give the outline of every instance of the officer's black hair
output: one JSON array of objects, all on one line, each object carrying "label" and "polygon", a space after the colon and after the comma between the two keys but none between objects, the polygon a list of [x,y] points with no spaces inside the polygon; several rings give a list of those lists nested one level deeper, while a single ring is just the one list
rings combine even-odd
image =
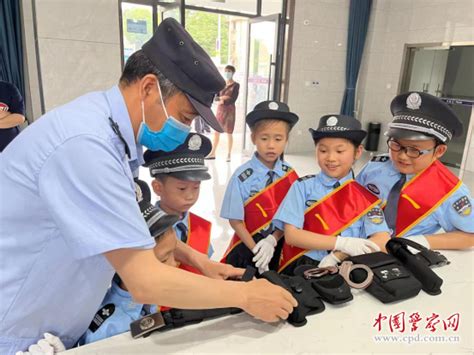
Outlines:
[{"label": "officer's black hair", "polygon": [[129,57],[126,63],[120,78],[120,84],[127,86],[139,80],[148,74],[152,74],[157,77],[159,82],[164,101],[182,91],[177,87],[159,71],[157,67],[153,64],[143,52],[142,50],[138,50]]},{"label": "officer's black hair", "polygon": [[235,73],[236,71],[235,67],[231,65],[228,65],[223,69],[232,71],[232,73]]}]

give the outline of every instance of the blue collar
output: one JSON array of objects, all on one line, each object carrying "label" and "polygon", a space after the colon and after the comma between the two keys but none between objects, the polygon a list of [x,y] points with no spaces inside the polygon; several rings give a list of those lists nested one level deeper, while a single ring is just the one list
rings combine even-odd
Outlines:
[{"label": "blue collar", "polygon": [[321,171],[318,175],[318,177],[320,181],[323,186],[332,188],[336,182],[339,182],[341,185],[347,181],[353,179],[353,176],[352,171],[350,172],[345,176],[341,179],[332,178]]},{"label": "blue collar", "polygon": [[130,161],[138,160],[139,165],[144,164],[143,155],[143,149],[141,145],[136,143],[132,125],[128,110],[122,94],[118,86],[116,85],[105,92],[111,111],[112,118],[118,125],[121,133],[130,150]]},{"label": "blue collar", "polygon": [[251,164],[255,169],[257,171],[263,174],[264,175],[268,173],[268,171],[274,171],[278,176],[282,176],[283,174],[282,160],[279,157],[276,162],[273,169],[270,169],[259,160],[257,156],[258,152],[255,152],[251,159]]}]

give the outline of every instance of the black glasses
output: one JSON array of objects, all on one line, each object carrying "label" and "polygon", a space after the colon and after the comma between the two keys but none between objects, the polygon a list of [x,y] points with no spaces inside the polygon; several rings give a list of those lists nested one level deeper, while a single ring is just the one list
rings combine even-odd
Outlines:
[{"label": "black glasses", "polygon": [[417,158],[424,154],[426,154],[436,149],[437,145],[430,149],[420,150],[416,148],[407,146],[403,146],[396,141],[392,138],[387,139],[387,145],[389,149],[396,152],[405,151],[406,155],[411,158]]}]

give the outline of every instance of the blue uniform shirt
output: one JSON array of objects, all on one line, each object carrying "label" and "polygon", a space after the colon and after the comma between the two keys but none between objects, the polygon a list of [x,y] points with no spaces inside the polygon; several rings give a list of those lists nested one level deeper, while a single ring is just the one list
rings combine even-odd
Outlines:
[{"label": "blue uniform shirt", "polygon": [[[132,170],[141,163],[142,155],[141,148],[136,145],[127,107],[117,86],[105,92],[90,93],[49,112],[23,131],[0,155],[0,194],[3,202],[0,206],[0,301],[0,354],[9,354],[25,349],[48,332],[58,335],[69,349],[87,329],[105,294],[114,271],[102,253],[121,248],[152,248],[154,244],[136,201]],[[117,123],[130,149],[130,160],[126,157],[123,143],[110,127],[109,116]]]},{"label": "blue uniform shirt", "polygon": [[[189,212],[185,212],[187,213],[184,213],[181,219],[176,222],[173,226],[176,236],[178,240],[183,241],[187,239],[187,234],[189,230],[189,226],[188,222]],[[208,257],[210,258],[215,250],[213,248],[210,242],[208,250]],[[178,226],[178,224],[179,224],[183,225],[184,229],[185,230],[181,230]],[[160,208],[159,200],[158,202],[157,200],[155,207]]]},{"label": "blue uniform shirt", "polygon": [[111,285],[104,298],[100,307],[86,332],[79,341],[79,345],[83,345],[94,342],[126,332],[130,331],[130,323],[148,314],[156,312],[157,308],[154,304],[148,308],[141,304],[134,302],[130,293],[119,287],[120,279],[116,274]]},{"label": "blue uniform shirt", "polygon": [[[256,153],[250,160],[236,169],[229,182],[223,200],[220,215],[224,219],[244,220],[244,204],[249,198],[259,192],[265,187],[269,177],[268,172],[272,171],[262,163],[257,157]],[[274,174],[273,181],[284,176],[291,167],[289,164],[278,159],[273,170]]]},{"label": "blue uniform shirt", "polygon": [[[293,184],[279,208],[274,218],[273,222],[277,228],[283,230],[285,224],[290,224],[300,229],[303,228],[305,211],[313,204],[323,198],[333,190],[336,183],[342,184],[352,178],[352,172],[339,180],[332,178],[321,172],[316,175],[311,175],[301,178]],[[346,237],[365,238],[377,232],[388,232],[389,230],[386,224],[380,207],[377,206],[356,221],[350,226],[340,233],[340,235]],[[324,250],[310,250],[305,254],[315,260],[321,260],[328,252]]]},{"label": "blue uniform shirt", "polygon": [[[474,233],[474,221],[472,209],[473,201],[468,188],[463,183],[452,195],[436,208],[431,214],[409,230],[404,236],[407,237],[415,235],[426,235],[433,234],[441,228],[446,232],[458,230],[471,233]],[[401,175],[399,171],[394,166],[388,155],[381,155],[373,158],[362,170],[357,177],[357,181],[379,197],[385,203],[389,193],[393,185],[400,179]],[[415,175],[407,175],[407,183],[411,178]]]}]

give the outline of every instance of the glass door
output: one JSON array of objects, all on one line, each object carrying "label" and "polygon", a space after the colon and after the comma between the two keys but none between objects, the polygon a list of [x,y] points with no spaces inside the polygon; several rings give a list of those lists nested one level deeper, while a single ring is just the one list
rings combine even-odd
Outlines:
[{"label": "glass door", "polygon": [[[246,113],[250,112],[254,108],[256,104],[262,101],[274,99],[276,92],[275,72],[278,62],[281,58],[277,57],[278,39],[280,20],[280,15],[269,15],[271,16],[260,17],[249,21],[248,59],[246,71],[246,92],[245,101]],[[244,135],[243,154],[250,155],[253,151],[253,146],[250,137],[250,131],[245,124]]]}]

